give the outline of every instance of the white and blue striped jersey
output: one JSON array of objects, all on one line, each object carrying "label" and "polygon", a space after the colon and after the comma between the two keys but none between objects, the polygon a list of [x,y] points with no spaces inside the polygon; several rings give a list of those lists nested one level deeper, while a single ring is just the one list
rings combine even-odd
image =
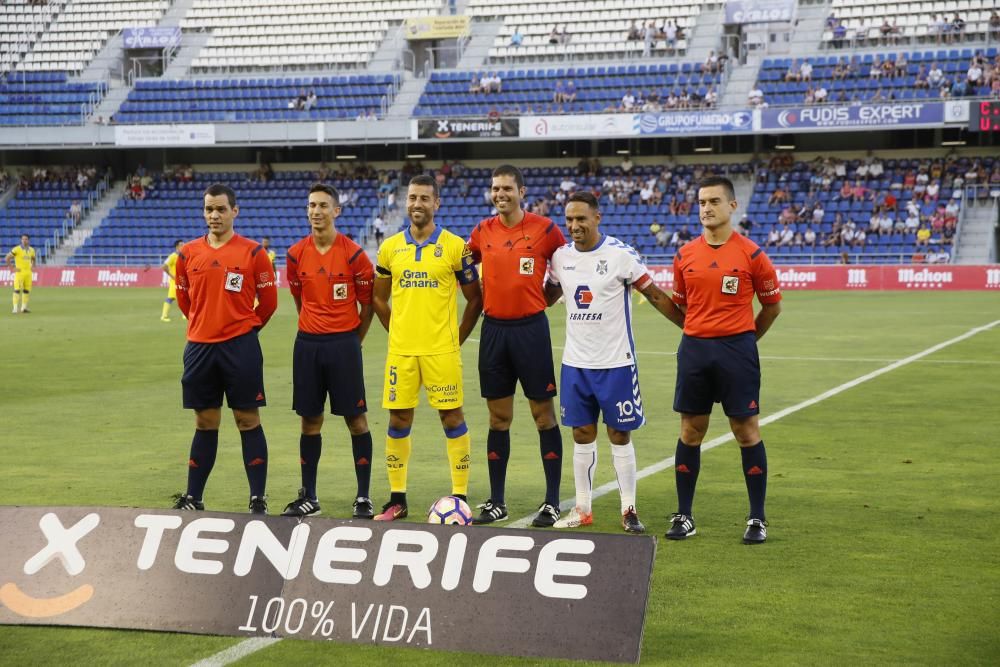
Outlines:
[{"label": "white and blue striped jersey", "polygon": [[644,289],[652,280],[638,253],[630,246],[611,236],[604,235],[595,248],[581,253],[572,242],[557,249],[551,260],[549,281],[561,285],[565,298],[567,311],[565,348],[563,355],[563,364],[579,368],[603,369],[634,365],[635,361],[634,343],[631,325],[631,290],[634,285],[638,289]]}]

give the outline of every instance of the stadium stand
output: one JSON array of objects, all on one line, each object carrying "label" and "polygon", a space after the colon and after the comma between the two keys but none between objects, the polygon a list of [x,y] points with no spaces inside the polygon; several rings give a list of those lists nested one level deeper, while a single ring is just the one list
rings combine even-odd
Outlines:
[{"label": "stadium stand", "polygon": [[24,71],[41,71],[54,70],[78,73],[83,70],[109,39],[126,27],[152,27],[159,22],[170,3],[166,0],[71,0],[64,3],[50,3],[62,6],[54,21],[45,28],[45,32],[26,55],[17,68]]},{"label": "stadium stand", "polygon": [[[800,105],[806,102],[808,93],[822,87],[827,91],[826,103],[846,103],[860,101],[899,101],[962,97],[984,97],[1000,94],[1000,59],[997,47],[982,48],[944,49],[847,56],[811,56],[803,58],[768,58],[763,61],[758,78],[758,85],[769,105]],[[970,84],[967,76],[974,60],[978,61],[981,73],[978,84]],[[939,83],[927,81],[929,72],[937,65],[944,76]],[[810,63],[808,80],[801,75],[802,63]]]},{"label": "stadium stand", "polygon": [[58,3],[38,3],[27,0],[12,0],[0,3],[0,74],[10,72],[41,36],[59,8]]},{"label": "stadium stand", "polygon": [[212,36],[192,64],[195,71],[201,72],[309,68],[361,68],[367,64],[387,33],[390,23],[409,17],[437,15],[441,7],[440,0],[380,0],[364,3],[317,0],[195,0],[180,26],[185,30],[212,30]]},{"label": "stadium stand", "polygon": [[45,72],[16,72],[8,74],[5,80],[0,83],[0,125],[65,125],[82,124],[107,92],[109,86],[104,82],[69,82],[66,72],[49,71]]},{"label": "stadium stand", "polygon": [[[718,95],[721,84],[721,72],[702,73],[701,63],[677,62],[613,66],[567,67],[561,68],[476,71],[433,71],[414,115],[420,116],[484,116],[492,112],[501,114],[562,113],[593,113],[605,111],[626,111],[622,106],[623,95],[637,92],[644,100],[654,100],[658,107],[673,93],[680,98],[685,93],[696,100],[690,108],[699,108],[711,89]],[[483,76],[499,77],[501,91],[471,92]],[[575,86],[571,101],[556,100],[557,86],[570,82]],[[644,103],[640,102],[627,111],[638,111]]]},{"label": "stadium stand", "polygon": [[[29,234],[37,253],[37,262],[42,263],[52,247],[73,228],[74,224],[69,214],[70,208],[74,201],[79,201],[82,215],[87,212],[108,187],[108,177],[93,167],[49,167],[35,169],[22,175],[15,196],[0,211],[0,248],[7,249],[20,242],[20,234]],[[77,178],[82,171],[84,175],[79,182]]]},{"label": "stadium stand", "polygon": [[[140,79],[114,117],[115,122],[124,123],[197,122],[246,122],[354,119],[361,115],[380,115],[397,77],[391,74],[371,75],[244,79],[190,79],[180,80]],[[315,93],[315,101],[310,103],[310,95]]]},{"label": "stadium stand", "polygon": [[[204,220],[200,216],[203,192],[210,184],[218,182],[229,185],[237,191],[240,210],[238,233],[255,240],[269,235],[281,261],[285,249],[308,233],[305,200],[309,187],[316,182],[316,173],[309,171],[281,171],[265,177],[244,172],[194,172],[189,180],[176,176],[156,175],[141,199],[133,199],[127,189],[101,225],[70,259],[70,264],[100,264],[141,265],[158,262],[172,246],[174,240],[195,238],[205,232]],[[352,197],[351,203],[343,205],[343,211],[336,224],[339,230],[363,242],[368,225],[379,206],[376,177],[348,178],[339,177],[328,180],[341,191],[341,199]]]},{"label": "stadium stand", "polygon": [[833,47],[907,43],[959,43],[965,41],[989,38],[1000,39],[1000,25],[991,24],[991,17],[996,15],[997,6],[994,0],[949,0],[945,2],[909,2],[893,0],[886,2],[872,3],[865,0],[832,0],[831,11],[823,36],[823,44]]},{"label": "stadium stand", "polygon": [[[469,11],[473,17],[503,17],[503,24],[488,55],[496,61],[521,61],[569,57],[580,60],[594,58],[621,58],[637,55],[643,48],[643,40],[627,39],[630,28],[634,25],[643,26],[653,21],[662,34],[668,21],[681,30],[673,45],[668,45],[663,37],[656,41],[665,43],[654,52],[685,53],[687,46],[687,35],[692,29],[703,4],[702,0],[683,0],[676,2],[649,0],[621,3],[610,0],[583,0],[535,2],[516,2],[512,4],[499,4],[490,0],[470,0]],[[516,30],[522,37],[520,45],[510,45]]]}]

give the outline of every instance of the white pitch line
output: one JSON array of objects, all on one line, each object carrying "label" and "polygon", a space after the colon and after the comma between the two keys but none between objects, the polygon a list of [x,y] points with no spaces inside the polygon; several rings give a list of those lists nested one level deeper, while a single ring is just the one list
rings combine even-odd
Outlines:
[{"label": "white pitch line", "polygon": [[[894,359],[884,358],[842,357],[806,356],[761,355],[759,359],[773,361],[798,361],[821,362],[854,363],[892,363]],[[1000,361],[996,360],[920,360],[924,363],[941,364],[974,365],[1000,365]],[[669,351],[647,350],[637,350],[636,355],[663,356],[675,357],[677,352]],[[479,343],[477,339],[469,338],[468,341]],[[560,346],[553,346],[553,349],[565,349]]]},{"label": "white pitch line", "polygon": [[[760,419],[760,426],[764,426],[818,403],[875,378],[921,359],[940,350],[994,327],[1000,324],[1000,319],[988,324],[974,328],[961,335],[930,347],[903,359],[898,360],[878,369],[837,386],[818,395]],[[662,471],[672,466],[675,458],[671,456],[637,471],[637,481]],[[701,448],[704,452],[735,439],[731,433],[727,433],[702,444]],[[617,481],[611,481],[593,489],[593,498],[596,499],[604,495],[618,490]],[[528,516],[508,524],[512,528],[521,528],[529,526],[533,516]],[[561,501],[561,506],[568,507],[575,504],[575,496]]]},{"label": "white pitch line", "polygon": [[253,637],[245,640],[231,647],[193,664],[191,667],[223,667],[233,663],[255,652],[280,641],[280,638],[258,637]]},{"label": "white pitch line", "polygon": [[[992,328],[1000,324],[1000,319],[972,329],[963,334],[928,348],[911,356],[893,362],[883,367],[842,384],[811,398],[760,419],[760,426],[767,425],[825,400],[882,375],[917,361],[927,356]],[[223,667],[282,640],[278,638],[255,637],[247,639],[227,649],[196,663],[191,667]],[[672,466],[675,458],[671,456],[644,468],[637,473],[637,481],[662,471]],[[596,499],[617,490],[617,482],[612,481],[593,489],[593,498]],[[714,448],[733,439],[732,433],[715,438],[702,444],[702,451]],[[512,522],[505,527],[522,528],[529,526],[534,514]],[[575,503],[575,497],[562,500],[562,506],[567,507]],[[470,338],[474,343],[479,341]]]}]

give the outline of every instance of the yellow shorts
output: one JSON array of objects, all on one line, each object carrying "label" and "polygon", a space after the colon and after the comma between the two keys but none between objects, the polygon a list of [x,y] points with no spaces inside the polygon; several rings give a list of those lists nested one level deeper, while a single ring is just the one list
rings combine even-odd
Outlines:
[{"label": "yellow shorts", "polygon": [[386,359],[382,406],[388,409],[409,409],[417,406],[420,386],[425,388],[430,406],[435,409],[445,410],[463,407],[462,362],[460,352],[456,352],[424,356],[408,356],[389,354]]},{"label": "yellow shorts", "polygon": [[16,291],[30,291],[32,284],[32,274],[30,270],[28,271],[20,271],[14,273],[13,284],[13,289]]},{"label": "yellow shorts", "polygon": [[174,280],[170,280],[169,283],[168,290],[167,299],[172,300],[176,300],[176,284]]}]

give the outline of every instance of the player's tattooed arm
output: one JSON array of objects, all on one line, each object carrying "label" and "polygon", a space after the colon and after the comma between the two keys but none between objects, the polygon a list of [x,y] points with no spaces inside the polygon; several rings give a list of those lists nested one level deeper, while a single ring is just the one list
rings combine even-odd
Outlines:
[{"label": "player's tattooed arm", "polygon": [[685,317],[685,313],[676,305],[668,294],[663,291],[651,281],[646,287],[640,290],[641,292],[654,307],[669,320],[679,327],[683,329]]}]

